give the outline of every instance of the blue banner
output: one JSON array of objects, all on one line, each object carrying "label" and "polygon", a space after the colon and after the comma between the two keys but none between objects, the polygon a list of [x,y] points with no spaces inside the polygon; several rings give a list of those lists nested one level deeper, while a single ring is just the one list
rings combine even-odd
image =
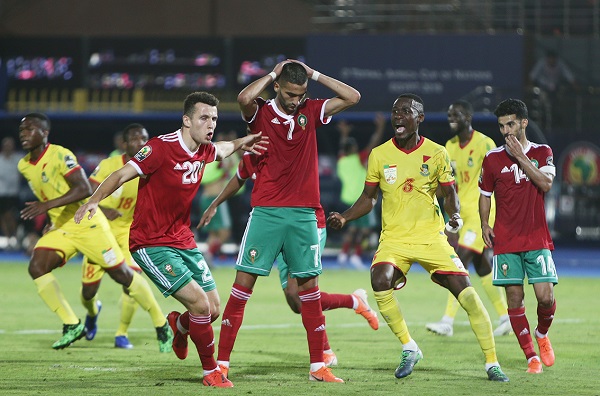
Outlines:
[{"label": "blue banner", "polygon": [[[473,99],[483,96],[498,96],[500,100],[510,97],[521,98],[523,82],[523,37],[518,35],[451,35],[441,36],[411,35],[326,36],[308,36],[307,45],[307,64],[317,70],[341,80],[359,90],[362,95],[361,102],[353,110],[384,111],[391,108],[393,102],[401,93],[412,92],[424,98],[426,112],[446,111],[449,104],[458,98]],[[328,97],[332,93],[319,84],[311,83],[309,89],[311,97]]]}]

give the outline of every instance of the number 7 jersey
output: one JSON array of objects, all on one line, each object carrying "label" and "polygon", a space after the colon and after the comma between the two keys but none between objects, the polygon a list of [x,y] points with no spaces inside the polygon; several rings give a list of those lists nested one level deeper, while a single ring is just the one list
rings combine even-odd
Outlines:
[{"label": "number 7 jersey", "polygon": [[216,160],[217,150],[215,144],[200,145],[196,152],[191,152],[183,142],[181,130],[153,138],[127,163],[134,166],[140,176],[137,201],[130,233],[130,251],[135,251],[143,247],[166,246],[181,249],[191,249],[197,247],[190,225],[190,217],[192,202],[199,188],[205,165]]},{"label": "number 7 jersey", "polygon": [[[534,184],[526,175],[519,165],[515,158],[508,153],[505,145],[488,152],[483,162],[479,185],[481,194],[489,197],[494,192],[496,203],[496,215],[494,229],[494,254],[512,253],[543,249],[553,250],[554,246],[547,226],[544,202],[545,193]],[[553,163],[553,153],[549,146],[530,142],[524,153],[540,171],[555,175],[555,167]]]}]

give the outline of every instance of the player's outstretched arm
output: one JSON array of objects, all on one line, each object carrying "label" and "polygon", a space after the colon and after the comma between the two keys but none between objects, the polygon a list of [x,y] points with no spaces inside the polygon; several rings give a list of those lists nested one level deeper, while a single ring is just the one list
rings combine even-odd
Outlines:
[{"label": "player's outstretched arm", "polygon": [[267,146],[269,143],[269,138],[266,136],[262,136],[262,131],[256,134],[252,134],[230,141],[223,141],[214,143],[217,148],[217,160],[221,160],[229,156],[234,152],[240,149],[258,155],[262,155],[263,152],[267,150]]},{"label": "player's outstretched arm", "polygon": [[331,212],[327,219],[327,224],[332,228],[338,230],[344,227],[347,222],[354,220],[363,216],[370,212],[376,204],[378,195],[378,186],[370,185],[365,185],[362,193],[352,206],[347,210],[341,214],[337,212]]},{"label": "player's outstretched arm", "polygon": [[237,193],[245,183],[245,179],[241,179],[235,174],[229,181],[227,185],[223,189],[211,203],[209,206],[204,212],[197,226],[197,230],[207,225],[208,225],[216,213],[218,206]]},{"label": "player's outstretched arm", "polygon": [[79,201],[90,196],[92,192],[92,189],[86,176],[84,170],[81,168],[64,177],[69,185],[69,190],[61,196],[47,201],[40,201],[26,202],[25,207],[20,213],[22,219],[27,220],[32,219],[41,214],[45,213],[50,209],[67,205],[71,203]]},{"label": "player's outstretched arm", "polygon": [[138,176],[136,169],[131,164],[125,164],[122,168],[110,174],[106,180],[102,182],[87,202],[78,209],[74,217],[75,222],[79,224],[85,215],[89,212],[88,219],[91,219],[97,211],[99,202],[110,195],[119,187],[126,182]]}]

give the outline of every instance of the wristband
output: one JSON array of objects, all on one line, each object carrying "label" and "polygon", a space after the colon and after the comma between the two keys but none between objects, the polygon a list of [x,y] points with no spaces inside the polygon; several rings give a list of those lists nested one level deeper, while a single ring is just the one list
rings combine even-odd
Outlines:
[{"label": "wristband", "polygon": [[462,218],[458,217],[453,219],[457,221],[458,225],[456,228],[453,227],[448,223],[447,222],[445,228],[448,232],[453,233],[457,233],[462,227],[464,223],[463,222]]},{"label": "wristband", "polygon": [[317,81],[318,81],[318,79],[321,74],[321,73],[315,70],[314,69],[311,77],[312,80]]},{"label": "wristband", "polygon": [[277,77],[276,73],[272,71],[272,73],[271,71],[268,75],[273,79],[271,80],[275,81]]}]

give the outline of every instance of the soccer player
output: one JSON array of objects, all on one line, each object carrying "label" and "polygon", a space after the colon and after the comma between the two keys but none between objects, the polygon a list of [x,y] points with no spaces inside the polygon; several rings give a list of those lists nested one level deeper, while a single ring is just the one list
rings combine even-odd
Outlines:
[{"label": "soccer player", "polygon": [[[457,234],[449,233],[448,237],[453,239],[451,245],[457,245],[455,250],[463,263],[467,266],[472,262],[488,297],[492,303],[499,317],[499,325],[494,331],[494,336],[508,335],[512,331],[507,311],[507,304],[504,291],[500,288],[492,285],[491,263],[492,249],[488,248],[484,250],[485,245],[482,236],[478,207],[479,195],[478,181],[481,168],[481,164],[486,153],[496,146],[493,140],[472,127],[473,107],[469,102],[462,100],[457,100],[449,106],[447,114],[450,130],[457,134],[447,141],[445,146],[450,157],[452,168],[456,181],[456,188],[460,204],[460,211],[464,224]],[[443,336],[452,336],[454,319],[460,305],[452,293],[448,293],[446,309],[440,322],[426,324],[427,330]],[[492,220],[495,214],[495,206],[492,206]]]},{"label": "soccer player", "polygon": [[[111,195],[101,202],[100,208],[109,221],[111,229],[125,257],[127,265],[138,273],[142,272],[141,268],[135,263],[129,251],[129,229],[133,219],[133,213],[137,199],[138,179],[134,179],[126,183]],[[135,123],[126,126],[122,133],[125,151],[123,154],[102,160],[89,178],[93,191],[114,171],[118,170],[126,163],[147,143],[149,136],[143,125]],[[97,292],[105,272],[99,265],[91,264],[85,255],[83,261],[83,271],[81,299],[84,306],[88,311],[85,322],[87,332],[86,339],[93,340],[97,331],[97,318],[102,306],[97,297]],[[172,336],[168,330],[169,326],[165,317],[153,294],[150,300],[145,302],[143,307],[149,314],[156,330],[160,352],[168,353],[172,351]],[[115,338],[115,347],[127,349],[134,348],[127,336],[127,331],[138,305],[136,301],[128,295],[125,289],[120,299],[121,309],[120,321]]]},{"label": "soccer player", "polygon": [[[246,304],[251,295],[258,276],[268,276],[277,257],[282,251],[289,267],[290,277],[297,279],[302,321],[307,333],[310,359],[309,380],[329,382],[343,382],[326,367],[323,354],[325,318],[322,312],[320,291],[317,282],[322,269],[319,250],[319,237],[315,209],[320,203],[316,129],[330,122],[332,116],[359,102],[360,93],[346,84],[319,72],[298,61],[287,60],[277,64],[271,72],[251,83],[238,94],[238,102],[244,118],[252,131],[262,131],[270,140],[269,150],[259,159],[257,176],[251,197],[252,211],[241,243],[236,265],[236,277],[223,315],[219,341],[218,362],[224,371],[229,369],[230,356],[238,331],[241,326]],[[333,91],[336,96],[328,100],[306,98],[308,78],[319,82]],[[275,99],[265,101],[258,96],[272,83],[276,94]]]},{"label": "soccer player", "polygon": [[126,164],[107,178],[75,215],[75,222],[82,222],[97,214],[99,203],[128,181],[140,176],[137,202],[130,231],[130,250],[135,261],[153,282],[165,297],[172,296],[184,305],[187,311],[181,315],[177,312],[169,313],[169,325],[176,329],[173,350],[180,359],[185,359],[188,352],[188,335],[196,346],[203,369],[203,382],[204,386],[229,387],[234,386],[221,372],[214,358],[214,338],[211,322],[219,316],[220,304],[215,282],[203,256],[199,251],[190,227],[190,216],[192,201],[199,188],[205,164],[217,160],[221,160],[241,148],[259,154],[259,150],[264,150],[266,141],[260,134],[254,134],[231,141],[211,143],[218,117],[218,98],[205,92],[193,92],[185,98],[181,130],[153,138]]},{"label": "soccer player", "polygon": [[394,290],[402,288],[413,262],[417,262],[431,274],[431,279],[452,292],[468,315],[473,330],[485,357],[485,367],[489,380],[507,382],[508,378],[502,371],[497,360],[491,323],[487,312],[475,290],[471,285],[468,273],[450,245],[443,231],[444,221],[436,197],[436,190],[439,185],[444,196],[445,208],[450,217],[448,227],[458,231],[462,223],[448,155],[445,148],[419,135],[419,127],[424,119],[424,107],[422,99],[414,94],[407,93],[399,96],[394,103],[391,112],[391,124],[396,134],[393,138],[373,149],[369,157],[367,174],[364,190],[353,206],[341,214],[333,211],[328,217],[328,224],[336,229],[342,228],[346,223],[362,216],[371,211],[378,197],[378,190],[382,191],[382,228],[379,245],[372,262],[371,271],[371,282],[379,309],[391,330],[401,342],[403,350],[400,363],[395,372],[396,378],[403,378],[411,374],[415,365],[422,359],[423,355],[416,342],[411,338],[398,302],[394,296]]},{"label": "soccer player", "polygon": [[55,349],[63,349],[83,337],[86,333],[85,325],[80,321],[65,298],[52,271],[63,265],[78,252],[84,254],[89,261],[100,266],[141,305],[152,299],[152,292],[144,278],[129,268],[126,264],[122,253],[112,233],[106,217],[102,214],[93,219],[86,219],[78,226],[72,218],[92,191],[91,187],[84,171],[71,151],[61,146],[47,143],[51,125],[48,117],[41,113],[28,113],[21,121],[19,127],[19,136],[22,146],[28,153],[20,160],[18,167],[39,201],[26,202],[20,216],[26,221],[47,212],[50,222],[43,236],[38,240],[29,264],[29,273],[34,281],[39,295],[48,306],[63,321],[63,336],[51,346]]},{"label": "soccer player", "polygon": [[[198,225],[198,229],[208,225],[216,214],[219,206],[239,191],[248,179],[256,180],[256,166],[258,157],[247,153],[238,164],[237,172],[213,200],[204,212]],[[350,294],[331,294],[321,291],[321,303],[323,311],[340,308],[348,308],[363,316],[375,331],[379,326],[377,315],[368,304],[366,290],[359,289]],[[286,300],[292,311],[298,314],[301,313],[301,302],[298,295],[298,286],[295,278],[289,277],[289,268],[281,253],[276,257],[276,262],[282,287]],[[319,234],[319,242],[320,254],[324,250],[326,239],[326,221],[323,209],[320,205],[315,209]],[[324,331],[324,364],[329,367],[337,365],[337,357],[329,345],[326,331]]]},{"label": "soccer player", "polygon": [[[530,142],[527,138],[528,112],[526,105],[518,99],[507,99],[498,105],[494,113],[498,118],[500,133],[504,136],[506,144],[489,152],[484,159],[479,183],[480,193],[479,207],[483,237],[486,245],[494,248],[493,267],[493,284],[505,287],[508,303],[508,312],[513,330],[528,361],[527,373],[542,373],[542,364],[551,367],[556,359],[549,339],[547,335],[555,314],[556,306],[553,289],[559,281],[551,253],[554,247],[546,221],[544,202],[545,194],[551,189],[555,173],[552,149],[547,145]],[[533,287],[537,302],[537,322],[535,337],[540,351],[541,363],[533,345],[529,323],[525,314],[524,293],[524,276]],[[491,194],[495,195],[497,209],[494,227],[490,225]]]}]

